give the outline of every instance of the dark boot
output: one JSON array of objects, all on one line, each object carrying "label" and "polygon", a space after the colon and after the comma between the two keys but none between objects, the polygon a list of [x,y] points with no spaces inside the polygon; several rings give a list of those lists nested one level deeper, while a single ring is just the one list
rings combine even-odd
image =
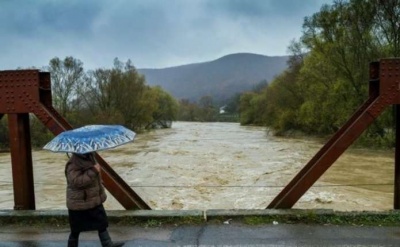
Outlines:
[{"label": "dark boot", "polygon": [[68,247],[78,247],[78,240],[76,239],[69,239],[68,242]]},{"label": "dark boot", "polygon": [[80,232],[72,231],[71,232],[68,239],[68,247],[78,247],[79,239]]},{"label": "dark boot", "polygon": [[99,232],[99,236],[102,246],[103,247],[120,247],[124,245],[124,242],[113,242],[110,237],[108,231],[106,230],[107,231]]}]

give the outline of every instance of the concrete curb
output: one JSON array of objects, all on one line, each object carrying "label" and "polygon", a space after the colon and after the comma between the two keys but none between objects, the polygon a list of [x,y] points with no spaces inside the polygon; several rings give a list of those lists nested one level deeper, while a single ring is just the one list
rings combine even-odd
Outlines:
[{"label": "concrete curb", "polygon": [[[298,223],[313,224],[363,225],[371,225],[400,226],[400,211],[395,210],[385,211],[358,211],[344,212],[322,209],[311,210],[289,209],[241,210],[225,210],[211,209],[206,211],[200,210],[107,210],[107,212],[110,223],[126,225],[144,224],[148,226],[157,226],[163,224],[201,224],[207,222],[223,222],[227,220],[234,220],[249,224],[269,224],[274,222],[294,224]],[[55,224],[57,225],[68,224],[68,210],[0,210],[0,224],[4,225],[11,224]]]}]

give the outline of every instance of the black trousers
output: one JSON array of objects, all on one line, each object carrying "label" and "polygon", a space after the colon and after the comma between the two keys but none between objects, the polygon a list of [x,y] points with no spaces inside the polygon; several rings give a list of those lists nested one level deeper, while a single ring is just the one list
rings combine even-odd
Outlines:
[{"label": "black trousers", "polygon": [[68,210],[69,216],[69,220],[71,231],[71,233],[81,232],[88,231],[100,231],[108,228],[108,219],[103,205],[101,204],[93,208],[85,210]]}]

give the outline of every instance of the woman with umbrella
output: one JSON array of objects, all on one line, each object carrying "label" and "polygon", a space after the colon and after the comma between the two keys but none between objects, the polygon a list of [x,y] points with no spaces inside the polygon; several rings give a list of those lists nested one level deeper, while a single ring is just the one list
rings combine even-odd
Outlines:
[{"label": "woman with umbrella", "polygon": [[94,152],[111,148],[124,144],[133,140],[135,136],[134,132],[119,125],[91,125],[72,130],[63,132],[43,147],[45,149],[56,152],[64,152],[72,154],[65,167],[65,174],[67,181],[66,203],[68,209],[71,232],[68,241],[68,247],[78,247],[80,233],[86,231],[98,231],[99,238],[103,247],[119,247],[124,245],[124,242],[115,243],[112,241],[107,230],[108,224],[108,219],[103,204],[107,197],[101,179],[101,169],[94,156]]},{"label": "woman with umbrella", "polygon": [[78,247],[79,238],[80,232],[97,230],[101,243],[103,247],[119,247],[125,244],[121,242],[117,243],[113,243],[107,230],[108,224],[108,219],[103,204],[107,197],[103,186],[102,185],[100,173],[101,169],[99,165],[96,161],[93,154],[89,153],[90,154],[72,154],[72,156],[67,163],[65,169],[65,173],[67,180],[67,205],[69,217],[69,221],[71,230],[68,241],[68,247]]}]

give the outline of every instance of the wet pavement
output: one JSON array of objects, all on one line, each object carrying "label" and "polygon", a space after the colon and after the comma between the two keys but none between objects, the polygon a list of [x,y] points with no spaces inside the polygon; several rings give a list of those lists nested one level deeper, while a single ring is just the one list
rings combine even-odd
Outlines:
[{"label": "wet pavement", "polygon": [[[221,246],[247,247],[254,246],[259,247],[263,246],[270,247],[292,246],[301,247],[319,247],[323,246],[332,247],[391,246],[400,246],[400,228],[396,227],[339,226],[329,225],[278,224],[248,225],[231,221],[227,224],[213,224],[174,226],[150,227],[128,226],[109,226],[110,234],[115,241],[125,241],[125,247],[153,246],[158,247],[171,246],[204,247]],[[0,247],[58,247],[67,246],[67,238],[70,231],[67,227],[52,228],[48,227],[12,226],[2,227],[0,229]],[[92,247],[101,246],[96,232],[86,232],[81,234],[80,247]]]}]

